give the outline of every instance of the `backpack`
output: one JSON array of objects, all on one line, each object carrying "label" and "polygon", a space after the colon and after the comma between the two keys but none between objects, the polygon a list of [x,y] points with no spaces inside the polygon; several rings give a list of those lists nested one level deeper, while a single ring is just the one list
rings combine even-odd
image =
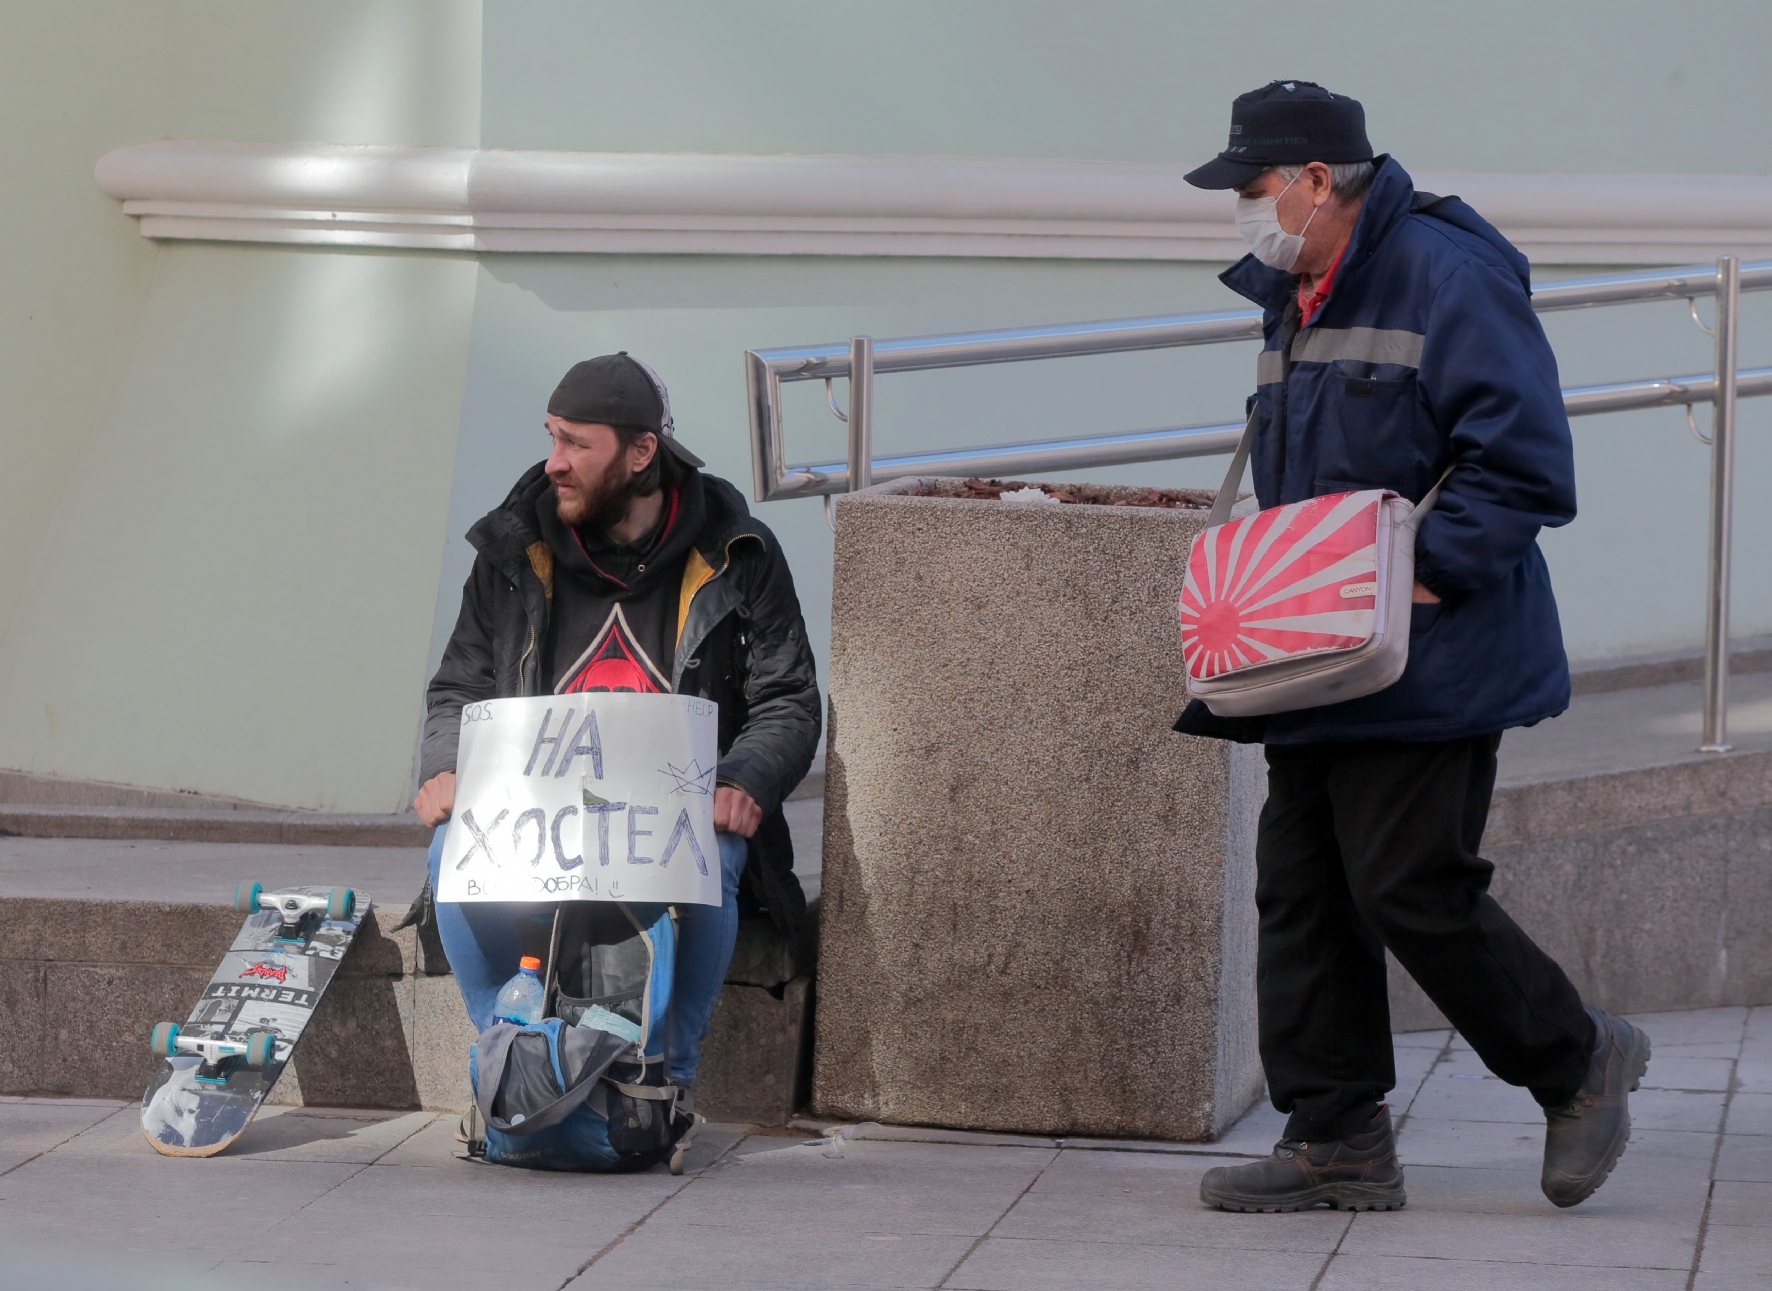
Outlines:
[{"label": "backpack", "polygon": [[605,902],[572,902],[556,909],[547,974],[548,1017],[526,1025],[499,1021],[482,1033],[469,1053],[469,1076],[482,1133],[468,1137],[469,1154],[492,1163],[558,1171],[621,1172],[644,1170],[668,1159],[672,1173],[681,1173],[683,1155],[697,1118],[677,1104],[681,1091],[664,1077],[662,1044],[655,1027],[668,1007],[675,960],[675,921],[670,909]]}]

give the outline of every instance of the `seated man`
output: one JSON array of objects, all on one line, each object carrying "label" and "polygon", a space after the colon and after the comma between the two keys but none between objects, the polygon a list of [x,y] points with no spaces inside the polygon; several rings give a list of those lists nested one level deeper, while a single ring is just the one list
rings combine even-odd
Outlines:
[{"label": "seated man", "polygon": [[[781,803],[809,768],[821,729],[815,670],[790,572],[779,544],[730,483],[699,471],[704,463],[676,441],[665,387],[650,368],[623,353],[582,361],[568,372],[551,397],[545,425],[552,449],[468,535],[478,554],[464,590],[458,622],[430,685],[416,811],[428,825],[442,823],[452,811],[461,708],[489,698],[595,691],[692,694],[718,703],[720,756],[714,805],[723,881],[723,904],[681,906],[676,976],[665,1022],[666,1072],[673,1083],[692,1091],[702,1045],[735,943],[741,877],[781,927],[791,927],[805,911]],[[516,903],[437,904],[437,929],[472,1022],[481,1031],[491,1024],[496,992],[518,967],[521,922],[553,908]],[[437,829],[428,874],[434,890],[444,831]]]}]

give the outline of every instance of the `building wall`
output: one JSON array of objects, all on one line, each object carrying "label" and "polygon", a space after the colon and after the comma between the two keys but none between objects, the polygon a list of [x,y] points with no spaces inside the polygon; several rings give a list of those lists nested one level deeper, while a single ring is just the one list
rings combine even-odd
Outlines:
[{"label": "building wall", "polygon": [[[471,554],[461,536],[541,451],[546,394],[571,361],[623,347],[649,359],[669,381],[681,434],[721,475],[749,481],[741,351],[786,344],[1238,306],[1207,264],[1120,261],[447,254],[149,242],[91,180],[92,162],[113,147],[158,137],[586,150],[928,154],[1193,162],[1221,147],[1228,98],[1276,74],[1304,72],[1365,101],[1375,144],[1420,170],[1772,172],[1772,9],[1722,0],[1676,6],[1632,0],[1435,7],[1367,0],[1332,8],[1286,0],[1255,10],[1169,0],[901,0],[890,6],[787,0],[325,0],[294,7],[265,0],[0,2],[0,161],[10,168],[0,218],[14,253],[0,267],[0,767],[202,790],[308,807],[392,811],[408,797],[424,678],[448,633]],[[1675,410],[1577,421],[1581,519],[1545,539],[1577,659],[1694,645],[1700,639],[1707,457]],[[1253,345],[882,378],[876,390],[878,452],[1231,419],[1251,384]],[[1710,345],[1673,303],[1548,317],[1566,385],[1704,370]],[[1742,417],[1736,630],[1772,632],[1772,571],[1748,557],[1772,536],[1750,488],[1771,463],[1772,410],[1748,402]],[[830,536],[817,501],[761,506],[785,541],[822,660],[828,631]],[[807,383],[788,387],[787,435],[795,461],[841,458],[842,429]],[[1092,472],[1108,481],[1216,485],[1221,459]],[[1748,298],[1742,362],[1762,363],[1772,300]]]},{"label": "building wall", "polygon": [[162,137],[475,145],[479,110],[479,6],[454,0],[120,3],[7,4],[0,44],[8,164],[25,166],[26,186],[5,185],[7,231],[33,256],[4,258],[5,330],[30,329],[39,309],[52,319],[18,355],[9,344],[0,426],[0,767],[202,791],[309,807],[394,811],[409,783],[467,353],[477,266],[465,257],[334,253],[197,243],[154,246],[92,182],[92,164],[113,146]]},{"label": "building wall", "polygon": [[[1279,73],[1303,71],[1365,103],[1372,142],[1417,170],[1768,173],[1772,160],[1772,9],[1751,3],[1532,3],[1498,0],[1456,8],[1367,0],[1350,7],[1288,2],[1250,8],[1150,0],[1084,5],[1046,0],[907,0],[888,6],[771,0],[739,6],[673,0],[585,5],[566,0],[487,0],[484,146],[584,150],[979,155],[1193,163],[1222,148],[1229,99]],[[439,652],[471,553],[458,536],[538,453],[507,446],[505,425],[530,426],[564,366],[601,349],[629,348],[653,361],[672,387],[679,428],[718,471],[749,479],[741,350],[748,348],[1245,306],[1213,278],[1221,266],[1139,263],[487,256],[470,375],[434,650]],[[1543,539],[1560,593],[1570,654],[1591,660],[1695,645],[1701,640],[1709,459],[1675,409],[1576,420],[1580,521]],[[1254,345],[882,378],[875,388],[877,453],[1234,419],[1252,383]],[[1713,346],[1672,303],[1547,316],[1566,386],[1699,372],[1713,367]],[[830,540],[817,501],[764,504],[793,560],[822,660],[828,622]],[[841,460],[841,429],[811,384],[788,387],[786,430],[792,461]],[[1772,632],[1772,569],[1742,558],[1735,579],[1737,632]],[[1212,459],[1089,472],[1102,481],[1216,487],[1224,462]],[[1772,407],[1743,404],[1738,474],[1745,488],[1772,462]],[[1759,364],[1772,301],[1747,297],[1742,364]],[[1741,505],[1736,544],[1744,554],[1772,539],[1772,513]],[[1610,273],[1610,269],[1536,265],[1539,280]],[[1721,86],[1742,109],[1717,110]]]}]

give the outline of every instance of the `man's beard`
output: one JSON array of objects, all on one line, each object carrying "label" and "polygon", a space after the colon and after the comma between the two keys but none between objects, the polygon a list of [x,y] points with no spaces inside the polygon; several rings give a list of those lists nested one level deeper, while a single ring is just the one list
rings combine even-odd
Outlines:
[{"label": "man's beard", "polygon": [[579,496],[569,501],[556,490],[556,510],[560,521],[571,526],[589,525],[594,528],[606,530],[624,519],[634,497],[638,495],[637,475],[628,469],[623,455],[619,455],[609,465],[593,487],[585,487],[582,481],[574,480],[579,486]]}]

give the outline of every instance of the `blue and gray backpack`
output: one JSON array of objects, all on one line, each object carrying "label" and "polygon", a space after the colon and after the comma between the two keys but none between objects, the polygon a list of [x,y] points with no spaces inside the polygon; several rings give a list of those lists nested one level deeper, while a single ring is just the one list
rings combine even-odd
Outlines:
[{"label": "blue and gray backpack", "polygon": [[678,1103],[681,1090],[666,1081],[659,1023],[667,1010],[674,970],[676,924],[669,908],[597,901],[564,903],[556,910],[548,967],[548,1017],[527,1025],[499,1021],[482,1033],[469,1055],[469,1075],[483,1136],[469,1135],[469,1153],[493,1163],[557,1171],[618,1172],[644,1170],[666,1160],[677,1174],[696,1118]]}]

